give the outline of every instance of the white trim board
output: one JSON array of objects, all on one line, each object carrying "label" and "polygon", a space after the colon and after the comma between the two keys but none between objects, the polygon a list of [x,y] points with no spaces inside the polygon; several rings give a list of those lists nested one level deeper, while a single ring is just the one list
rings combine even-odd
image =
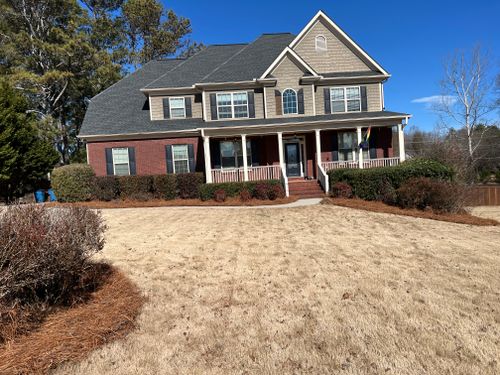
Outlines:
[{"label": "white trim board", "polygon": [[265,79],[282,61],[288,53],[295,59],[315,77],[319,77],[319,75],[294,51],[290,48],[288,47],[287,46],[273,62],[269,67],[262,75],[259,79]]}]

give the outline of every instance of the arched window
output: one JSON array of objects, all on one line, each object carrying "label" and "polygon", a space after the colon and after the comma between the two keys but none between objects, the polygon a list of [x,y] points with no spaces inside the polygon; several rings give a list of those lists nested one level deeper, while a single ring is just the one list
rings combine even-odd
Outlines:
[{"label": "arched window", "polygon": [[283,114],[296,114],[298,113],[297,106],[297,94],[295,90],[291,89],[286,89],[283,93],[282,100],[283,98]]},{"label": "arched window", "polygon": [[317,35],[315,39],[315,47],[317,52],[322,52],[327,51],[327,41],[324,35]]}]

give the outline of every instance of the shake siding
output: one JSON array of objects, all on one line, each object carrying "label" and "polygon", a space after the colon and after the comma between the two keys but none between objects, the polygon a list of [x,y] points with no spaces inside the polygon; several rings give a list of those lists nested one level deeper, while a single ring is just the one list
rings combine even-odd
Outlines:
[{"label": "shake siding", "polygon": [[[163,109],[163,99],[169,96],[150,96],[150,105],[152,120],[164,120]],[[192,118],[202,118],[202,108],[201,97],[198,103],[195,100],[195,95],[172,95],[169,97],[180,97],[191,98],[192,110]]]},{"label": "shake siding", "polygon": [[[369,84],[353,84],[353,86],[366,86],[367,90],[367,96],[368,112],[381,111],[381,101],[379,85],[378,83],[371,83]],[[335,85],[331,86],[316,86],[316,115],[325,115],[324,100],[324,94],[323,89],[326,87],[335,87]],[[344,85],[338,85],[341,86],[349,86],[349,84]]]},{"label": "shake siding", "polygon": [[[319,19],[310,30],[293,49],[318,73],[339,72],[366,71],[372,69],[341,41],[340,36],[335,34]],[[315,45],[315,36],[322,35],[326,37],[327,41],[327,51],[323,52],[316,52]]]},{"label": "shake siding", "polygon": [[[255,119],[264,119],[264,109],[263,92],[254,92],[255,108]],[[210,94],[213,93],[233,92],[252,91],[251,89],[236,89],[232,90],[228,90],[206,91],[205,94],[206,101],[205,104],[207,117],[206,121],[212,121],[211,117],[210,98]],[[227,120],[232,120],[230,119],[224,119]],[[236,121],[239,119],[235,119]]]},{"label": "shake siding", "polygon": [[279,64],[273,72],[271,72],[271,76],[277,79],[277,83],[276,87],[272,87],[266,88],[266,97],[268,114],[268,118],[285,117],[282,115],[276,115],[276,107],[275,90],[279,90],[282,94],[285,89],[290,88],[296,91],[303,88],[304,98],[304,115],[286,115],[286,117],[291,117],[310,116],[314,115],[312,105],[313,105],[311,85],[300,85],[300,80],[304,75],[304,71],[300,68],[291,60],[286,56],[283,61]]}]

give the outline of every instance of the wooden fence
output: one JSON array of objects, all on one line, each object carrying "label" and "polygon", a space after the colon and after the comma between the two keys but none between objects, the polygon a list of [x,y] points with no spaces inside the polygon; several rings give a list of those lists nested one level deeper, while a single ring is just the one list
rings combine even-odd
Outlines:
[{"label": "wooden fence", "polygon": [[472,188],[468,200],[468,205],[473,206],[493,206],[500,205],[500,185],[477,185]]}]

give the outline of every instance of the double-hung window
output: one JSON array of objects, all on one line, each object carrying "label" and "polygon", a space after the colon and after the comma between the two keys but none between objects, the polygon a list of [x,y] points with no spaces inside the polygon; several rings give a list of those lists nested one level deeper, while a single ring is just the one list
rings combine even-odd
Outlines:
[{"label": "double-hung window", "polygon": [[128,148],[112,148],[113,170],[113,174],[119,176],[123,176],[130,175],[130,169],[129,152]]},{"label": "double-hung window", "polygon": [[357,136],[356,132],[338,132],[338,161],[347,161],[356,160],[356,150],[359,150],[363,152],[363,160],[368,160],[370,157],[369,150],[364,150],[359,149],[359,145],[357,143]]},{"label": "double-hung window", "polygon": [[232,118],[247,118],[249,113],[248,108],[248,97],[247,92],[237,92],[233,93],[217,93],[217,105],[218,117],[219,119]]},{"label": "double-hung window", "polygon": [[[242,145],[241,141],[220,141],[221,164],[222,168],[239,168],[243,167],[243,154]],[[252,157],[251,156],[251,142],[247,141],[246,145],[247,149],[247,165],[251,166]]]},{"label": "double-hung window", "polygon": [[170,98],[169,101],[170,114],[170,118],[185,118],[186,116],[185,99],[184,97],[179,97],[177,98]]},{"label": "double-hung window", "polygon": [[177,174],[184,173],[190,173],[189,162],[189,158],[188,145],[172,145],[173,172]]},{"label": "double-hung window", "polygon": [[331,107],[332,113],[347,112],[361,112],[361,95],[359,86],[355,86],[353,87],[340,87],[332,88],[330,92],[331,100]]}]

